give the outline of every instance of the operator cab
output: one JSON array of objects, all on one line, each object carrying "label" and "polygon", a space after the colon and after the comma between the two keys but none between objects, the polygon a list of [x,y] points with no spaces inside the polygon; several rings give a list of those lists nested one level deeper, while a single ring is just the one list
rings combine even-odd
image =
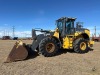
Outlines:
[{"label": "operator cab", "polygon": [[77,19],[75,18],[63,17],[61,18],[57,20],[56,19],[57,28],[58,28],[61,35],[62,37],[63,35],[63,37],[67,35],[71,35],[75,33],[74,21]]}]

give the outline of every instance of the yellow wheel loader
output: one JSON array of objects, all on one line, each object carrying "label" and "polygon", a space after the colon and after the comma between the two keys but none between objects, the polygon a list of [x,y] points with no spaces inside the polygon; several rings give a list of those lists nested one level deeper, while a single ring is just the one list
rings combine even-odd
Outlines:
[{"label": "yellow wheel loader", "polygon": [[[11,52],[8,57],[6,62],[10,62],[19,60],[23,60],[26,59],[29,54],[29,51],[36,51],[40,53],[41,54],[46,57],[50,57],[56,55],[58,51],[58,50],[67,49],[72,49],[77,53],[85,53],[89,51],[89,48],[93,46],[94,42],[95,41],[90,40],[90,31],[87,29],[83,28],[81,24],[78,21],[75,27],[74,25],[74,21],[75,23],[76,18],[63,17],[61,18],[57,20],[56,19],[56,23],[57,29],[56,27],[55,31],[46,30],[40,29],[32,29],[32,33],[33,43],[29,45],[27,45],[23,43],[20,41],[16,42]],[[39,31],[43,33],[43,34],[36,35],[36,31]]]}]

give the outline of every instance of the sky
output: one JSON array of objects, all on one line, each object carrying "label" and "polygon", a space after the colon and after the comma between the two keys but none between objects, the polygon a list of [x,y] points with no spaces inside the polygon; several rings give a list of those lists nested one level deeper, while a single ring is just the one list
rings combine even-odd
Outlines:
[{"label": "sky", "polygon": [[55,21],[56,20],[61,17],[73,17],[77,18],[76,22],[79,21],[84,22],[83,26],[91,30],[91,34],[95,33],[94,32],[94,28],[96,25],[97,29],[97,34],[100,33],[100,4],[100,0],[0,0],[0,36],[7,35],[13,36],[12,35],[12,31],[13,25],[15,28],[15,36],[22,37],[26,37],[31,36],[31,30],[34,28],[39,28],[53,30],[56,28]]}]

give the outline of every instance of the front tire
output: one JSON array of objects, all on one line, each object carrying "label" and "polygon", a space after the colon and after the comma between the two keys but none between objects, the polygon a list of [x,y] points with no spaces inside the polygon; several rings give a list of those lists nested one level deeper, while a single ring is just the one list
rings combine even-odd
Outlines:
[{"label": "front tire", "polygon": [[56,55],[56,54],[58,51],[58,47],[55,39],[53,38],[52,38],[46,37],[48,38],[45,38],[40,42],[39,47],[39,52],[46,57],[50,57]]},{"label": "front tire", "polygon": [[89,51],[88,46],[88,44],[86,40],[82,38],[78,38],[80,39],[75,40],[74,45],[74,51],[77,53],[87,53]]}]

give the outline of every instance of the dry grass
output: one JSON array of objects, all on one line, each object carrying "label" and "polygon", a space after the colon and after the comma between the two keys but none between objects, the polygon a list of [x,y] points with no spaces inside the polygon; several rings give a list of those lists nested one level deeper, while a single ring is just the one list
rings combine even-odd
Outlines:
[{"label": "dry grass", "polygon": [[[6,59],[6,58],[10,51],[13,46],[13,45],[15,42],[16,41],[4,40],[0,40],[0,75],[100,75],[100,46],[99,48],[100,44],[100,43],[95,43],[94,47],[93,48],[94,50],[84,54],[71,53],[69,52],[63,53],[63,51],[61,55],[59,55],[52,57],[46,58],[48,57],[44,57],[41,55],[34,58],[29,59],[24,61],[20,61],[11,63],[3,63]],[[27,41],[27,40],[23,42],[28,43],[32,43],[32,41],[31,40]]]}]

